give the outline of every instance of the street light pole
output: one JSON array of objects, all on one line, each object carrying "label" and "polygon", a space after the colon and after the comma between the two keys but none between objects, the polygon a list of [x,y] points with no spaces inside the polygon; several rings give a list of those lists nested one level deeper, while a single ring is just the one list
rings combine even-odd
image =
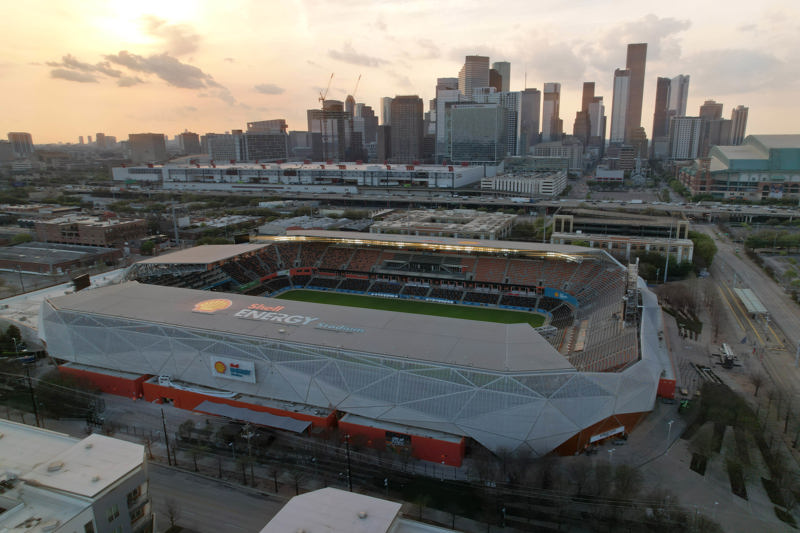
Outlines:
[{"label": "street light pole", "polygon": [[674,420],[669,420],[667,423],[668,428],[667,441],[667,449],[665,453],[666,454],[668,454],[669,449],[670,445],[670,437],[672,424],[674,423]]},{"label": "street light pole", "polygon": [[352,492],[352,486],[351,467],[350,448],[349,443],[350,435],[346,433],[345,438],[346,449],[347,465],[347,473],[348,487],[350,492]]},{"label": "street light pole", "polygon": [[21,269],[19,265],[17,265],[17,270],[19,277],[21,288],[22,293],[25,293],[25,289],[23,281],[23,278],[21,273]]}]

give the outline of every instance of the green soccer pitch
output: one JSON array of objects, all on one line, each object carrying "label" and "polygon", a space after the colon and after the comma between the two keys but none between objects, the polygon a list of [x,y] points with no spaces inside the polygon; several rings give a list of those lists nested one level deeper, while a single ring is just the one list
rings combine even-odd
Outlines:
[{"label": "green soccer pitch", "polygon": [[385,298],[324,291],[302,290],[290,290],[275,297],[279,299],[363,308],[463,319],[510,324],[517,323],[527,323],[534,327],[540,327],[544,322],[544,317],[539,314],[495,308],[435,303],[416,300]]}]

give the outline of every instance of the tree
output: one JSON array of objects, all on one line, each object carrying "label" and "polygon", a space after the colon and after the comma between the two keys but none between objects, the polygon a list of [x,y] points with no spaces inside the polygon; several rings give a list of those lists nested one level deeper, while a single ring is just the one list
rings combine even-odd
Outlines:
[{"label": "tree", "polygon": [[30,242],[34,240],[33,236],[28,233],[17,233],[12,239],[11,244],[14,245]]},{"label": "tree", "polygon": [[699,232],[689,231],[689,238],[693,241],[694,245],[693,263],[696,271],[710,268],[717,250],[716,244],[710,236]]},{"label": "tree", "polygon": [[142,255],[153,255],[155,247],[155,243],[151,240],[147,240],[142,242],[140,246],[140,251]]},{"label": "tree", "polygon": [[193,429],[194,431],[195,424],[193,420],[187,419],[179,425],[178,434],[182,440],[189,440],[191,437]]}]

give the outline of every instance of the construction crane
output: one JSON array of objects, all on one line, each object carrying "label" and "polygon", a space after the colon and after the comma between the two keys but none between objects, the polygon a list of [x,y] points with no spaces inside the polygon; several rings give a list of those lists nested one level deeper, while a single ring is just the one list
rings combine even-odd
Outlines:
[{"label": "construction crane", "polygon": [[328,83],[325,89],[320,91],[319,100],[321,104],[320,124],[322,152],[322,160],[326,162],[326,138],[327,120],[325,108],[325,103],[327,95],[331,86],[334,73],[331,73]]},{"label": "construction crane", "polygon": [[354,99],[355,99],[356,93],[359,86],[360,81],[361,77],[361,74],[359,74],[355,87],[352,93],[351,93]]}]

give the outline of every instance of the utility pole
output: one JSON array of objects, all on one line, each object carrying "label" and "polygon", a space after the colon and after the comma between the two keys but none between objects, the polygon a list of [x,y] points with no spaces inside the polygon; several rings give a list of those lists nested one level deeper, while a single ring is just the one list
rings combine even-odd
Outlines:
[{"label": "utility pole", "polygon": [[[31,398],[32,405],[35,417],[36,426],[41,427],[36,397],[32,384],[31,378],[29,370],[29,367],[26,363],[25,368],[26,374],[28,387]],[[15,345],[16,348],[16,342]]]},{"label": "utility pole", "polygon": [[165,419],[165,414],[163,408],[161,408],[162,422],[167,452],[168,464],[172,467],[172,462],[170,454],[170,449],[168,436],[166,424]]}]

